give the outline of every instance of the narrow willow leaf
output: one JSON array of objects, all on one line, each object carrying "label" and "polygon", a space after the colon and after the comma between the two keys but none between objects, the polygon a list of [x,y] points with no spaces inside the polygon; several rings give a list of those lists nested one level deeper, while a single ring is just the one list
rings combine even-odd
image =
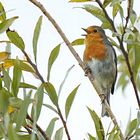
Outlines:
[{"label": "narrow willow leaf", "polygon": [[14,125],[13,127],[11,123],[8,128],[8,136],[9,140],[20,140],[18,136],[14,127]]},{"label": "narrow willow leaf", "polygon": [[73,46],[82,45],[84,44],[84,39],[83,38],[79,38],[71,42],[72,47]]},{"label": "narrow willow leaf", "polygon": [[55,139],[53,140],[62,140],[63,136],[63,127],[59,129],[58,129],[55,134]]},{"label": "narrow willow leaf", "polygon": [[[25,71],[30,72],[33,74],[35,74],[35,72],[31,65],[26,61],[24,60],[19,60],[20,66],[21,69]],[[15,65],[16,65],[16,59],[6,59],[6,61],[5,59],[1,65],[0,63],[0,68],[5,68],[6,69],[11,67]]]},{"label": "narrow willow leaf", "polygon": [[13,95],[16,97],[18,93],[19,89],[19,88],[21,77],[22,72],[20,67],[20,63],[18,59],[17,58],[13,71],[13,75],[12,88]]},{"label": "narrow willow leaf", "polygon": [[104,0],[103,4],[104,8],[108,6],[111,2],[113,0]]},{"label": "narrow willow leaf", "polygon": [[17,47],[21,50],[24,50],[25,46],[23,39],[22,39],[16,31],[7,31],[7,35],[11,42]]},{"label": "narrow willow leaf", "polygon": [[87,4],[85,5],[84,5],[83,9],[85,10],[97,18],[101,21],[103,22],[101,23],[105,23],[109,25],[110,25],[110,28],[108,29],[111,29],[111,26],[108,20],[107,20],[103,11],[99,8],[93,5]]},{"label": "narrow willow leaf", "polygon": [[57,110],[52,106],[48,104],[43,104],[43,105],[57,114],[58,114]]},{"label": "narrow willow leaf", "polygon": [[100,119],[94,110],[93,112],[89,107],[88,110],[91,116],[95,126],[96,132],[97,135],[99,140],[104,140],[105,138],[104,129],[102,123]]},{"label": "narrow willow leaf", "polygon": [[133,26],[137,18],[137,15],[135,11],[133,9],[130,15],[130,20],[132,24]]},{"label": "narrow willow leaf", "polygon": [[0,52],[0,61],[3,61],[9,57],[10,53],[6,52]]},{"label": "narrow willow leaf", "polygon": [[10,91],[11,81],[12,81],[8,73],[5,69],[2,68],[3,76],[3,78],[2,78],[4,82],[4,86],[6,87],[8,91]]},{"label": "narrow willow leaf", "polygon": [[96,138],[90,134],[88,134],[88,136],[89,138],[87,139],[92,140],[96,140]]},{"label": "narrow willow leaf", "polygon": [[35,121],[37,121],[40,115],[41,110],[42,106],[44,93],[43,86],[42,84],[37,90],[35,94],[34,101],[35,99],[34,104],[34,106],[33,104],[31,115],[33,119],[34,117]]},{"label": "narrow willow leaf", "polygon": [[89,2],[94,0],[71,0],[68,2]]},{"label": "narrow willow leaf", "polygon": [[42,16],[40,16],[37,22],[34,30],[33,39],[33,50],[35,62],[36,62],[37,52],[37,46],[40,33],[41,29],[42,21]]},{"label": "narrow willow leaf", "polygon": [[120,3],[119,2],[113,5],[113,8],[112,15],[114,19],[119,11],[120,7]]},{"label": "narrow willow leaf", "polygon": [[56,46],[52,51],[49,57],[48,66],[48,72],[47,79],[49,82],[50,76],[50,74],[52,66],[56,59],[58,55],[60,50],[60,45],[62,44],[60,44]]},{"label": "narrow willow leaf", "polygon": [[52,119],[49,124],[46,130],[46,133],[49,138],[51,138],[52,134],[54,130],[55,122],[59,119],[55,117],[55,118]]},{"label": "narrow willow leaf", "polygon": [[23,82],[20,82],[19,88],[24,88],[37,89],[37,87],[33,85]]},{"label": "narrow willow leaf", "polygon": [[9,92],[7,92],[3,87],[0,91],[0,110],[1,114],[4,114],[7,110],[9,102]]},{"label": "narrow willow leaf", "polygon": [[133,119],[135,120],[130,121],[126,129],[126,134],[125,132],[126,137],[132,136],[131,135],[135,130],[137,126],[137,119]]},{"label": "narrow willow leaf", "polygon": [[61,84],[60,85],[58,93],[58,97],[59,97],[64,84],[70,72],[74,66],[75,65],[72,66],[68,69],[64,78]]},{"label": "narrow willow leaf", "polygon": [[12,17],[12,18],[5,20],[0,23],[0,34],[6,31],[18,17]]},{"label": "narrow willow leaf", "polygon": [[6,20],[6,13],[3,6],[1,2],[0,3],[0,21],[2,21]]},{"label": "narrow willow leaf", "polygon": [[66,118],[67,120],[71,107],[73,102],[78,89],[80,85],[77,86],[77,87],[73,89],[73,90],[69,95],[66,100],[65,107],[65,112]]},{"label": "narrow willow leaf", "polygon": [[25,120],[27,114],[27,110],[29,105],[31,102],[31,100],[29,96],[26,96],[22,102],[20,108],[20,109],[17,116],[16,125],[16,129],[17,131],[20,130],[21,127]]},{"label": "narrow willow leaf", "polygon": [[58,97],[55,89],[53,85],[49,82],[45,83],[44,82],[44,87],[49,97],[54,105],[57,106],[58,104]]}]

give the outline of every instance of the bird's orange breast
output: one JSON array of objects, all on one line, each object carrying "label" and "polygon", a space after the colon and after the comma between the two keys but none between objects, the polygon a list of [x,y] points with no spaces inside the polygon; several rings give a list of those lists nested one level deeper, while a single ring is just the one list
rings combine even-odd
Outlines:
[{"label": "bird's orange breast", "polygon": [[83,57],[84,61],[89,61],[93,59],[91,58],[100,59],[98,60],[103,60],[106,54],[106,48],[104,44],[103,39],[98,37],[98,38],[93,37],[95,38],[93,38],[89,36],[87,36],[85,40],[86,47],[84,52],[84,56]]}]

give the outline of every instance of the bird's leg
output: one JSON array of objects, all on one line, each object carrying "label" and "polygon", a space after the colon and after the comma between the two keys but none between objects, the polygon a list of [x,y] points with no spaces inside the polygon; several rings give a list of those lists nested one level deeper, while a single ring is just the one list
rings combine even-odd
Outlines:
[{"label": "bird's leg", "polygon": [[84,69],[85,73],[85,77],[86,75],[87,77],[88,73],[92,73],[90,67],[86,65]]}]

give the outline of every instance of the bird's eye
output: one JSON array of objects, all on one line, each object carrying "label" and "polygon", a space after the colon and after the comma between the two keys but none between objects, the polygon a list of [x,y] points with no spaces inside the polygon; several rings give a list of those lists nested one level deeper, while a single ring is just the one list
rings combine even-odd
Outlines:
[{"label": "bird's eye", "polygon": [[96,33],[97,31],[97,29],[94,29],[93,32]]}]

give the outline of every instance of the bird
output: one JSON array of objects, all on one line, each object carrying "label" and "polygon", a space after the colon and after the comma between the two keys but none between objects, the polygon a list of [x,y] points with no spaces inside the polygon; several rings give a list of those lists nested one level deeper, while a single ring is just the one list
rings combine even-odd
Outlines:
[{"label": "bird", "polygon": [[93,25],[95,26],[90,26],[87,28],[81,28],[87,33],[82,35],[85,36],[84,42],[85,44],[85,49],[83,55],[83,61],[86,66],[86,67],[91,73],[92,76],[93,74],[94,80],[96,85],[100,91],[100,95],[104,97],[102,101],[102,108],[101,115],[102,117],[106,116],[109,117],[109,115],[107,111],[106,110],[104,102],[106,98],[106,100],[109,106],[110,106],[110,93],[112,93],[113,95],[114,91],[115,84],[117,77],[117,60],[116,53],[114,49],[108,39],[102,27]]}]

